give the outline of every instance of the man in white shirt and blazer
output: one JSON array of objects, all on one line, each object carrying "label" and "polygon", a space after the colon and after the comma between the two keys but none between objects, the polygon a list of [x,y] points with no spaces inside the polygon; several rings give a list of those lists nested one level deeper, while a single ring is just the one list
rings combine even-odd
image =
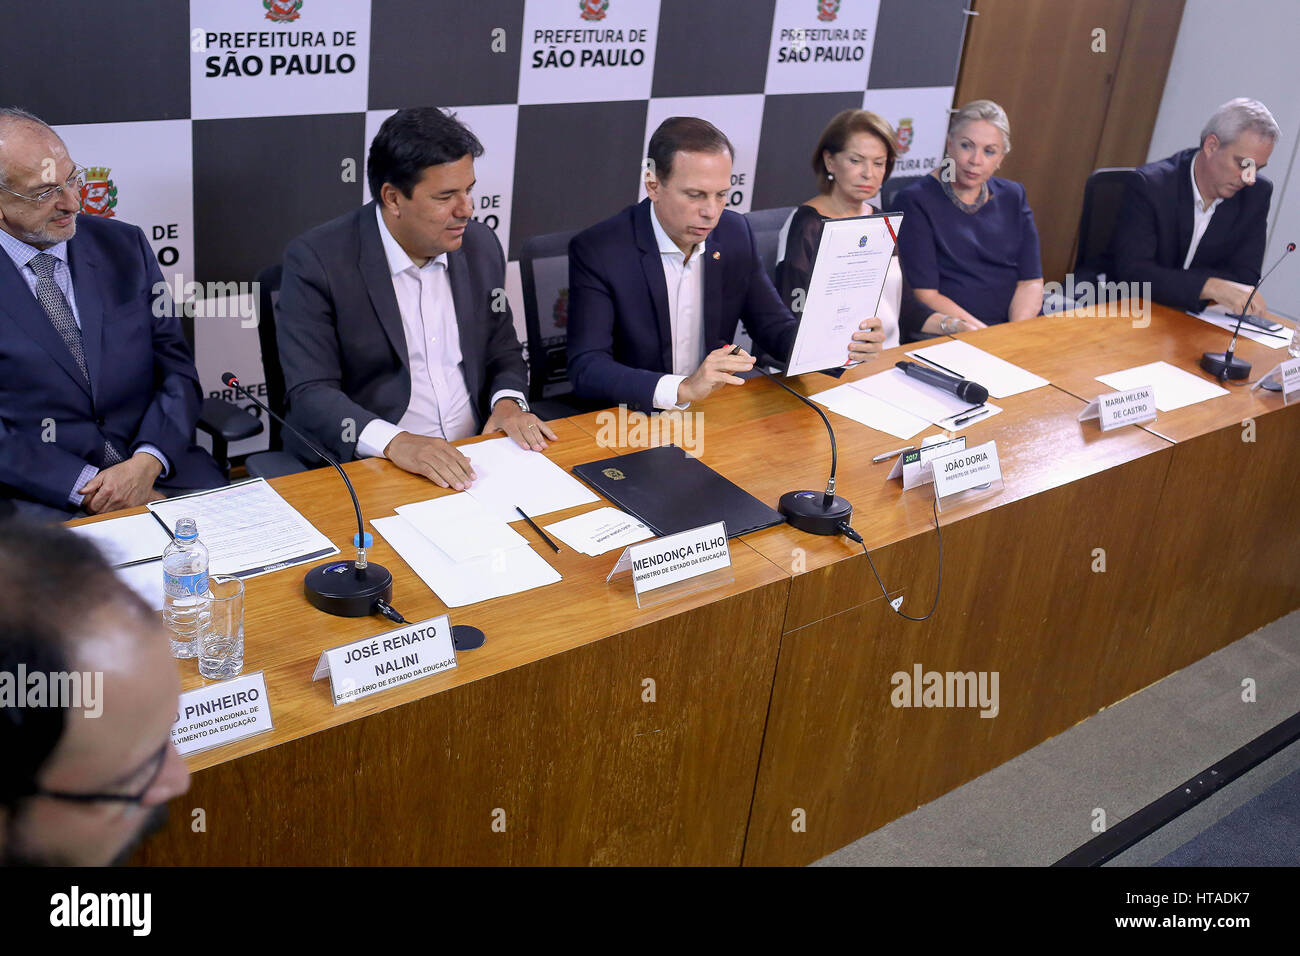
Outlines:
[{"label": "man in white shirt and blazer", "polygon": [[[504,292],[504,255],[493,231],[472,219],[473,159],[483,153],[478,139],[455,118],[433,107],[401,110],[385,121],[370,148],[367,171],[373,202],[303,234],[286,248],[276,330],[285,376],[288,419],[340,459],[386,457],[401,468],[460,491],[475,479],[469,459],[449,443],[475,434],[502,431],[523,447],[541,451],[556,435],[526,406],[527,370]],[[303,457],[313,457],[286,435],[286,445]]]}]

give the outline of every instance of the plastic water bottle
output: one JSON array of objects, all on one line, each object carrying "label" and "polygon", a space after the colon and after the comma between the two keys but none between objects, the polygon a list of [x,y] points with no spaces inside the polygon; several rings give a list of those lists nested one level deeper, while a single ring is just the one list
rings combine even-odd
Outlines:
[{"label": "plastic water bottle", "polygon": [[206,597],[208,590],[208,550],[198,537],[196,521],[192,518],[183,518],[176,521],[174,541],[168,545],[163,554],[164,598],[163,617],[171,632],[171,652],[175,658],[192,658],[198,655],[199,637],[206,624],[205,618],[211,611]]},{"label": "plastic water bottle", "polygon": [[1296,326],[1288,347],[1288,351],[1290,358],[1300,358],[1300,321],[1296,321]]}]

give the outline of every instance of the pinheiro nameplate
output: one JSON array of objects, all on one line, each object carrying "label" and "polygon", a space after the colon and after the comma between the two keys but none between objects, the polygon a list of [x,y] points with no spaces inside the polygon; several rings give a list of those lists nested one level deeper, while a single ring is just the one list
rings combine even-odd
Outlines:
[{"label": "pinheiro nameplate", "polygon": [[1104,393],[1088,404],[1078,416],[1079,422],[1098,418],[1100,427],[1103,432],[1131,424],[1138,424],[1156,420],[1157,412],[1154,395],[1154,386],[1148,385],[1126,390]]},{"label": "pinheiro nameplate", "polygon": [[171,738],[179,754],[185,756],[271,730],[273,724],[263,671],[213,683],[179,695],[177,714],[171,730]]},{"label": "pinheiro nameplate", "polygon": [[319,659],[312,677],[313,682],[328,675],[335,707],[385,690],[456,667],[457,662],[449,616],[443,615],[324,651]]},{"label": "pinheiro nameplate", "polygon": [[887,479],[902,477],[904,491],[933,481],[933,474],[929,466],[936,457],[966,448],[966,439],[964,435],[953,439],[925,444],[921,447],[904,453],[896,459]]},{"label": "pinheiro nameplate", "polygon": [[941,500],[946,497],[975,488],[983,488],[1001,480],[1000,466],[995,441],[990,441],[969,449],[962,450],[936,458],[931,462],[936,499]]},{"label": "pinheiro nameplate", "polygon": [[1267,380],[1272,379],[1276,382],[1280,382],[1283,395],[1284,405],[1290,405],[1294,401],[1300,399],[1300,358],[1295,358],[1281,363],[1266,375],[1262,377],[1252,386],[1252,390],[1260,388]]}]

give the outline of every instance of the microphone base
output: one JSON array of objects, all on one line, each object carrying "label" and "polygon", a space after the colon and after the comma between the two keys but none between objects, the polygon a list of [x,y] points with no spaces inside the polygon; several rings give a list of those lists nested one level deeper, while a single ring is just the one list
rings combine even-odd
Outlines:
[{"label": "microphone base", "polygon": [[1243,380],[1249,377],[1252,368],[1252,364],[1234,356],[1229,361],[1225,353],[1216,353],[1208,352],[1201,355],[1200,366],[1203,370],[1217,378],[1225,378],[1229,380]]},{"label": "microphone base", "polygon": [[337,616],[358,617],[368,616],[376,612],[378,601],[390,602],[393,588],[393,575],[382,566],[370,562],[364,570],[357,571],[354,560],[331,562],[315,567],[304,578],[304,592],[308,602],[318,609]]},{"label": "microphone base", "polygon": [[819,491],[792,491],[783,495],[779,501],[778,510],[792,527],[808,533],[830,536],[841,534],[837,526],[842,522],[848,522],[852,514],[852,505],[844,498],[835,496],[829,509],[823,506],[824,493]]}]

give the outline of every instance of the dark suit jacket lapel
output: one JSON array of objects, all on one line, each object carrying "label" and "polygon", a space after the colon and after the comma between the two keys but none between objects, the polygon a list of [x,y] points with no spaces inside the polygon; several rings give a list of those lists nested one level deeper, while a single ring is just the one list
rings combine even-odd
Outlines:
[{"label": "dark suit jacket lapel", "polygon": [[722,294],[723,272],[727,257],[718,247],[716,241],[706,240],[703,280],[703,346],[706,353],[725,344],[721,333],[722,319]]},{"label": "dark suit jacket lapel", "polygon": [[1189,170],[1195,154],[1194,149],[1189,156],[1179,162],[1177,169],[1177,237],[1179,260],[1177,264],[1180,268],[1190,245],[1194,224],[1193,203],[1195,199],[1192,192],[1192,175]]},{"label": "dark suit jacket lapel", "polygon": [[72,274],[73,287],[82,334],[83,349],[92,389],[92,395],[96,396],[101,386],[103,323],[105,302],[101,288],[101,275],[99,265],[74,238],[69,244],[69,262]]},{"label": "dark suit jacket lapel", "polygon": [[403,366],[409,371],[409,357],[401,317],[393,287],[391,271],[380,237],[374,201],[363,207],[359,224],[360,242],[359,268],[375,313],[383,330],[400,359]]},{"label": "dark suit jacket lapel", "polygon": [[[41,345],[77,385],[89,395],[90,389],[75,360],[60,335],[8,256],[0,252],[0,309],[12,317],[15,323]],[[74,294],[80,295],[75,288]]]},{"label": "dark suit jacket lapel", "polygon": [[448,254],[448,273],[462,358],[461,368],[469,397],[480,425],[484,422],[484,410],[479,407],[479,399],[483,384],[485,343],[481,334],[483,327],[477,312],[478,304],[473,301],[472,286],[470,280],[468,259],[463,244],[460,248]]},{"label": "dark suit jacket lapel", "polygon": [[669,373],[672,369],[672,340],[670,314],[662,258],[656,240],[650,217],[650,203],[648,199],[642,201],[634,210],[633,219],[636,242],[641,255],[641,265],[649,290],[654,309],[659,338],[662,370]]}]

